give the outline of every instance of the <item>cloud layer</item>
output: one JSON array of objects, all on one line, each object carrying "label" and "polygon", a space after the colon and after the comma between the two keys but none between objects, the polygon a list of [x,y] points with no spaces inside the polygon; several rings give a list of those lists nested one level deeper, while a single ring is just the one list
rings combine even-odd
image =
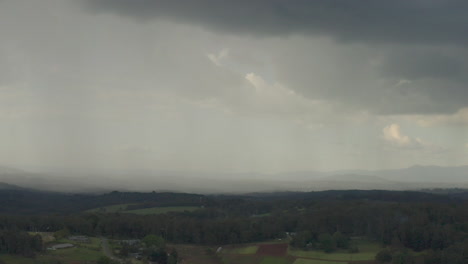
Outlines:
[{"label": "cloud layer", "polygon": [[[468,4],[463,1],[364,1],[354,2],[335,0],[290,2],[277,0],[233,1],[192,1],[104,0],[87,1],[86,9],[99,13],[112,13],[142,22],[159,21],[170,21],[182,24],[195,25],[218,34],[237,35],[249,38],[264,37],[257,41],[266,48],[271,47],[270,54],[279,82],[287,85],[293,90],[313,99],[338,101],[353,108],[364,109],[382,114],[425,114],[454,112],[468,105],[468,94],[466,73],[468,69],[468,37],[464,34],[468,20],[463,11],[468,9]],[[287,36],[288,41],[276,41]],[[400,86],[402,80],[409,80]]]},{"label": "cloud layer", "polygon": [[0,4],[0,108],[0,164],[80,168],[93,168],[206,171],[244,171],[275,172],[316,169],[327,170],[358,168],[376,169],[400,167],[416,164],[456,165],[466,163],[468,88],[467,70],[468,66],[467,37],[464,33],[466,3],[461,1],[318,1],[264,1],[96,0],[2,0]]},{"label": "cloud layer", "polygon": [[253,0],[227,1],[205,0],[188,1],[178,0],[88,0],[88,6],[91,10],[99,12],[113,12],[143,20],[158,18],[167,19],[184,23],[195,23],[214,31],[261,36],[284,35],[295,33],[330,36],[341,41],[409,43],[421,43],[467,45],[468,41],[465,31],[468,20],[464,11],[468,8],[468,4],[461,0],[438,1],[370,0],[351,2],[344,0],[320,0],[316,1],[300,0],[296,1],[270,0]]}]

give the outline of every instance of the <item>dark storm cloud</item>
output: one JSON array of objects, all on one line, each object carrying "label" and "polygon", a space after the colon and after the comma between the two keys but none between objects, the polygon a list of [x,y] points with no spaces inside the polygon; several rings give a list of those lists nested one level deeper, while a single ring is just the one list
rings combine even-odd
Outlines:
[{"label": "dark storm cloud", "polygon": [[[269,51],[276,80],[308,98],[326,100],[380,114],[409,114],[452,113],[468,105],[468,94],[466,73],[468,66],[468,36],[465,32],[468,26],[468,2],[453,0],[444,1],[422,0],[362,0],[358,1],[340,0],[238,0],[234,1],[208,0],[83,0],[91,13],[108,13],[142,22],[149,21],[167,21],[198,26],[212,32],[242,36],[250,42],[252,51],[257,48],[256,44],[272,47]],[[324,44],[311,39],[334,39]],[[281,38],[262,38],[275,35]],[[313,38],[317,36],[326,36],[326,38]],[[280,47],[273,47],[281,41]],[[240,49],[234,45],[233,50]]]},{"label": "dark storm cloud", "polygon": [[280,35],[294,33],[329,35],[344,41],[398,42],[409,43],[448,43],[462,45],[468,44],[468,35],[466,31],[468,23],[468,17],[465,13],[468,9],[468,1],[454,0],[441,1],[425,0],[363,0],[359,1],[337,0],[235,0],[228,1],[210,0],[87,0],[88,7],[97,12],[107,11],[129,16],[143,20],[155,18],[162,18],[187,23],[195,23],[211,30],[233,33],[242,33],[256,35]]},{"label": "dark storm cloud", "polygon": [[460,58],[439,53],[428,53],[416,51],[402,51],[387,57],[382,69],[385,74],[401,78],[410,79],[433,78],[451,78],[449,79],[463,77],[463,64]]},{"label": "dark storm cloud", "polygon": [[[212,0],[86,0],[88,10],[98,13],[111,13],[141,21],[162,20],[199,26],[212,32],[258,37],[299,35],[312,36],[326,36],[334,39],[334,44],[350,47],[335,50],[322,46],[314,46],[307,40],[300,47],[290,37],[287,45],[280,50],[273,49],[271,54],[274,59],[276,79],[308,98],[334,101],[380,114],[409,114],[452,113],[468,105],[468,81],[465,75],[468,65],[468,25],[468,1],[449,0],[445,1],[425,0],[363,0],[359,1],[339,0],[237,0],[228,1]],[[378,57],[377,63],[370,65],[369,61]],[[314,49],[325,55],[312,54]]]}]

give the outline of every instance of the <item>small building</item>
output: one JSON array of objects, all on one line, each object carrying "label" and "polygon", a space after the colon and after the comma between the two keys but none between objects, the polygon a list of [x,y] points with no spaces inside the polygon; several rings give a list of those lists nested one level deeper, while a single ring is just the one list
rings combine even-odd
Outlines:
[{"label": "small building", "polygon": [[140,242],[140,240],[136,239],[132,239],[134,240],[121,240],[120,242],[123,246],[124,244],[127,245],[131,246],[138,245]]},{"label": "small building", "polygon": [[52,246],[46,249],[50,250],[54,250],[63,249],[74,247],[74,245],[69,243],[64,243],[62,244],[57,244]]}]

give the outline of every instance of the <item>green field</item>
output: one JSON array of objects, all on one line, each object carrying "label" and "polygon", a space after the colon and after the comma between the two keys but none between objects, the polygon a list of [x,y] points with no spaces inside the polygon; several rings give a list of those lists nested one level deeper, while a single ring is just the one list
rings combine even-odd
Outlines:
[{"label": "green field", "polygon": [[268,257],[264,257],[261,261],[260,264],[291,264],[291,260],[283,257],[274,257],[266,256]]},{"label": "green field", "polygon": [[45,264],[56,263],[57,259],[55,257],[47,255],[39,255],[34,258],[28,258],[20,256],[12,255],[6,255],[0,254],[0,260],[4,262],[6,264]]},{"label": "green field", "polygon": [[199,208],[194,206],[183,206],[161,207],[156,207],[146,208],[131,210],[127,210],[127,206],[132,205],[137,205],[135,204],[130,203],[126,204],[121,204],[108,206],[97,208],[92,209],[85,211],[88,213],[124,213],[144,215],[157,214],[162,214],[170,212],[176,212],[193,211]]},{"label": "green field", "polygon": [[147,208],[132,210],[127,211],[123,211],[123,213],[136,214],[143,215],[158,214],[162,214],[172,212],[181,212],[188,211],[190,212],[199,209],[199,207],[191,206],[177,206],[173,207],[159,207]]},{"label": "green field", "polygon": [[3,255],[0,255],[0,260],[7,264],[35,264],[36,259],[27,258],[19,256],[5,255],[1,254]]},{"label": "green field", "polygon": [[121,204],[113,205],[102,207],[91,209],[86,211],[86,212],[91,213],[112,213],[121,212],[127,210],[127,206],[130,205],[135,205],[135,203],[128,203],[126,204]]},{"label": "green field", "polygon": [[303,259],[298,259],[292,264],[347,264],[347,262],[339,262],[329,261],[321,260]]},{"label": "green field", "polygon": [[[90,237],[90,243],[81,243],[64,238],[54,241],[47,240],[47,244],[49,245],[65,243],[70,243],[76,246],[72,248],[55,250],[47,250],[39,254],[34,258],[27,258],[20,256],[0,254],[0,260],[7,264],[46,264],[55,263],[60,260],[63,263],[71,263],[92,261],[93,262],[103,256],[100,238]],[[40,235],[52,236],[49,233],[44,233]]]},{"label": "green field", "polygon": [[381,250],[381,246],[377,243],[366,240],[357,240],[353,242],[359,249],[359,253],[349,253],[345,250],[339,250],[335,252],[330,253],[326,253],[322,251],[317,250],[303,251],[305,250],[291,249],[288,250],[290,255],[298,257],[314,258],[318,259],[327,260],[350,261],[357,261],[374,260],[376,254]]},{"label": "green field", "polygon": [[247,255],[250,254],[254,254],[257,252],[258,248],[258,246],[252,245],[254,246],[237,247],[235,248],[225,249],[227,253],[232,254],[243,254]]},{"label": "green field", "polygon": [[[233,264],[246,263],[255,264],[260,263],[263,259],[263,257],[261,256],[256,255],[252,254],[253,255],[223,255],[222,254],[221,259],[224,264]],[[273,264],[275,263],[271,263],[269,264]]]},{"label": "green field", "polygon": [[34,258],[28,258],[19,256],[7,255],[0,254],[0,259],[6,264],[46,264],[55,263],[60,260],[63,263],[73,263],[79,261],[97,261],[104,254],[99,250],[95,250],[86,248],[78,247],[74,248],[57,250],[53,251],[48,251],[39,255]]},{"label": "green field", "polygon": [[58,257],[56,258],[58,259],[62,259],[66,261],[95,261],[99,259],[99,258],[103,256],[103,253],[99,250],[95,250],[82,247],[73,247],[75,248],[63,249],[48,252],[52,256]]}]

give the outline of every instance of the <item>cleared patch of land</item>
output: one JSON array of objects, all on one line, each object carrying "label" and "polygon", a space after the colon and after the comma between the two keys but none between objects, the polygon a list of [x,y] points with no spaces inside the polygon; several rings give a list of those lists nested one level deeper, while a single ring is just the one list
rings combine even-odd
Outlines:
[{"label": "cleared patch of land", "polygon": [[286,256],[288,248],[288,244],[284,243],[280,244],[263,244],[259,245],[259,249],[257,250],[256,254],[260,255],[271,256]]},{"label": "cleared patch of land", "polygon": [[[202,246],[188,245],[170,245],[170,247],[174,247],[177,251],[181,260],[178,264],[223,264],[223,261],[221,261],[220,257],[215,254],[215,248],[206,247]],[[250,263],[248,262],[236,262],[239,263]]]},{"label": "cleared patch of land", "polygon": [[190,206],[177,206],[173,207],[156,207],[139,209],[133,210],[124,211],[121,213],[137,214],[141,215],[162,214],[172,212],[180,212],[189,211],[189,212],[197,210],[200,207]]},{"label": "cleared patch of land", "polygon": [[93,237],[89,237],[89,242],[80,242],[73,240],[67,239],[65,238],[54,241],[54,244],[58,244],[69,243],[77,246],[80,247],[92,250],[99,251],[101,250],[101,242],[99,238]]}]

